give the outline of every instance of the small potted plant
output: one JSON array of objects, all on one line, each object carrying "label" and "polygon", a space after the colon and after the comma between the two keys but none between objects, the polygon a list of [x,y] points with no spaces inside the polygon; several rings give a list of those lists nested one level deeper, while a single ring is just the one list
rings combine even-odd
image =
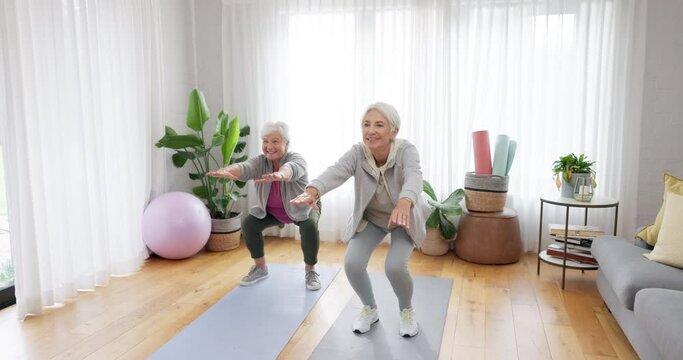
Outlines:
[{"label": "small potted plant", "polygon": [[[240,214],[231,210],[239,198],[247,196],[239,191],[246,183],[223,178],[207,177],[208,172],[228,165],[246,160],[247,154],[241,155],[246,146],[246,142],[239,139],[247,136],[250,132],[249,126],[240,127],[238,116],[231,118],[222,110],[218,116],[215,130],[210,139],[205,139],[204,130],[204,125],[209,121],[210,115],[203,93],[195,89],[190,93],[186,125],[194,132],[187,134],[179,135],[173,128],[166,126],[164,136],[154,145],[159,148],[167,148],[173,150],[172,161],[175,167],[181,168],[187,163],[192,164],[192,170],[189,174],[190,179],[200,181],[200,185],[194,187],[192,191],[195,195],[204,200],[212,219],[212,233],[207,244],[207,249],[215,251],[227,250],[239,246],[240,234]],[[215,148],[220,148],[219,152],[221,159],[217,159],[211,151]]]},{"label": "small potted plant", "polygon": [[595,161],[589,161],[587,157],[583,154],[577,156],[573,153],[562,156],[558,160],[553,163],[552,170],[555,176],[555,180],[556,184],[561,191],[561,197],[572,198],[578,179],[584,177],[584,184],[590,184],[592,188],[596,188],[595,176],[595,172],[593,168]]},{"label": "small potted plant", "polygon": [[464,189],[456,189],[442,201],[438,201],[436,194],[431,185],[428,181],[423,180],[423,192],[428,195],[427,202],[432,211],[426,222],[427,234],[425,241],[421,249],[422,252],[428,255],[442,255],[448,252],[450,243],[454,240],[457,233],[457,227],[449,218],[461,215],[463,210],[460,204],[465,196]]}]

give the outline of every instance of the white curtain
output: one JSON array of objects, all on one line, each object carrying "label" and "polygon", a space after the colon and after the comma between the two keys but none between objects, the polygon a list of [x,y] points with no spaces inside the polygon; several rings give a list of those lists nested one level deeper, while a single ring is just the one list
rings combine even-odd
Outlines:
[{"label": "white curtain", "polygon": [[1,138],[6,159],[9,215],[19,318],[42,312],[43,307],[53,305],[75,296],[78,290],[91,290],[107,283],[110,275],[130,273],[139,270],[147,254],[141,235],[141,214],[154,186],[159,186],[163,170],[152,177],[152,143],[161,128],[159,71],[160,35],[158,0],[98,1],[94,0],[43,1],[2,0],[0,4],[0,100],[4,105],[0,111]]},{"label": "white curtain", "polygon": [[[507,204],[518,212],[526,249],[535,249],[538,236],[539,195],[558,192],[552,180],[551,165],[561,154],[584,153],[597,162],[597,194],[614,197],[634,193],[637,179],[625,177],[630,163],[629,145],[624,143],[626,102],[632,55],[634,0],[489,0],[283,1],[269,0],[247,1],[223,0],[223,51],[225,104],[257,128],[265,121],[280,120],[290,123],[293,147],[308,159],[311,177],[315,177],[360,138],[360,118],[368,104],[381,100],[396,105],[403,120],[399,135],[412,141],[420,151],[424,176],[442,197],[463,185],[465,173],[474,170],[471,132],[484,129],[490,132],[492,147],[498,134],[506,134],[519,143],[512,170]],[[324,239],[339,239],[352,208],[351,183],[324,197],[320,228]],[[614,214],[605,209],[591,211],[589,223],[601,225],[611,233]],[[544,214],[550,222],[564,222],[563,211],[549,208]],[[258,136],[250,137],[253,156],[259,151]],[[631,236],[633,219],[627,219],[622,232]],[[583,212],[572,215],[577,222],[583,222]],[[295,234],[290,228],[285,235]]]}]

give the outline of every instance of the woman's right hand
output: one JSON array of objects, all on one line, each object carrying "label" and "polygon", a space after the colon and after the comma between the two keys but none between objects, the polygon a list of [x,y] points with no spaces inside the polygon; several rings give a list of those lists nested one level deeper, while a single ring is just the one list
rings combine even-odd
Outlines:
[{"label": "woman's right hand", "polygon": [[227,178],[231,180],[238,180],[240,174],[239,167],[232,165],[225,167],[215,171],[208,172],[206,176],[221,178]]},{"label": "woman's right hand", "polygon": [[319,208],[317,204],[317,200],[319,194],[316,188],[309,187],[302,193],[290,201],[291,204],[298,205],[307,205],[314,209],[319,211]]}]

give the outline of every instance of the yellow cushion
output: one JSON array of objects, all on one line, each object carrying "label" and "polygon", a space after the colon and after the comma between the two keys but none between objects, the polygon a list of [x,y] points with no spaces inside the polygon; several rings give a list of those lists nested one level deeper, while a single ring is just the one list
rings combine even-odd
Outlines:
[{"label": "yellow cushion", "polygon": [[649,259],[655,261],[668,265],[680,268],[683,268],[683,196],[671,192],[667,192],[664,215],[662,220],[657,242],[653,250],[650,254],[645,254]]},{"label": "yellow cushion", "polygon": [[664,182],[665,186],[662,206],[661,207],[656,217],[655,224],[648,226],[639,232],[636,236],[645,241],[650,245],[654,246],[657,242],[658,236],[663,218],[664,216],[667,199],[667,194],[668,192],[683,196],[683,180],[667,173],[664,176]]}]

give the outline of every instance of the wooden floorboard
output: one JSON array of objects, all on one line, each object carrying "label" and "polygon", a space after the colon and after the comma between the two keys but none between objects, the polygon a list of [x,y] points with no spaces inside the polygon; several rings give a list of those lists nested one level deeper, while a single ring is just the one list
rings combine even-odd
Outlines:
[{"label": "wooden floorboard", "polygon": [[[638,359],[615,320],[603,304],[595,284],[595,272],[568,270],[565,290],[560,289],[561,269],[541,263],[541,275],[536,275],[536,255],[527,253],[516,264],[491,266],[468,263],[450,254],[436,257],[414,252],[408,264],[413,275],[449,277],[453,283],[439,359]],[[112,278],[109,284],[91,292],[81,293],[75,298],[38,316],[17,321],[14,306],[0,311],[0,350],[2,359],[143,359],[150,355],[236,286],[251,264],[248,252],[243,244],[238,249],[220,253],[202,252],[189,259],[177,261],[151,257],[140,272],[129,276]],[[278,359],[307,359],[354,294],[341,270],[338,275],[282,351]],[[267,260],[271,263],[297,263],[303,265],[299,242],[293,239],[267,238],[266,245]],[[319,254],[319,265],[342,266],[345,249],[344,244],[323,242]],[[381,245],[370,260],[369,270],[382,272],[388,246]]]}]

